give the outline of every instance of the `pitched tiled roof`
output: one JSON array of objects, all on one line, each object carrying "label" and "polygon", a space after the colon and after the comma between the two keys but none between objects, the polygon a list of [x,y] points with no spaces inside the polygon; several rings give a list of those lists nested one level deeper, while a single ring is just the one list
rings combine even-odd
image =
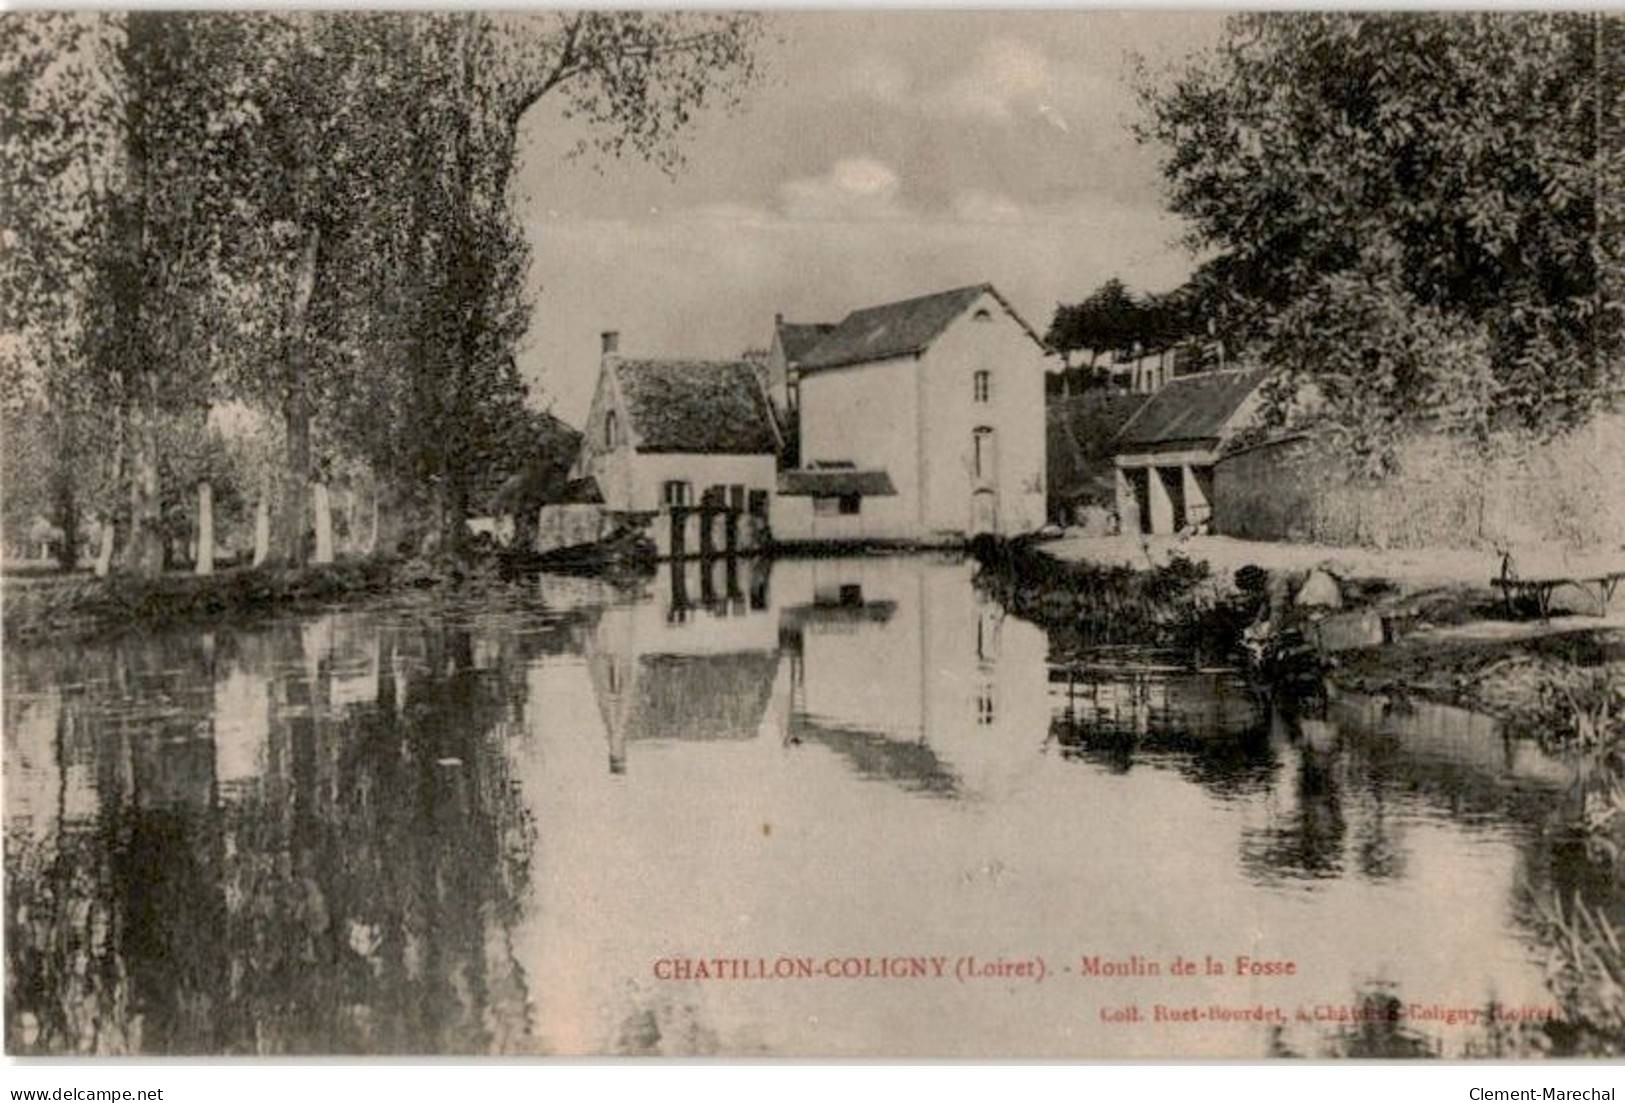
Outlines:
[{"label": "pitched tiled roof", "polygon": [[852,312],[803,358],[800,365],[804,372],[905,355],[923,350],[983,294],[993,294],[1040,345],[1040,339],[1009,307],[990,284],[979,284]]},{"label": "pitched tiled roof", "polygon": [[812,496],[823,497],[853,494],[868,496],[894,496],[897,492],[887,472],[880,470],[825,469],[821,470],[789,470],[780,472],[778,480],[778,493],[783,496]]},{"label": "pitched tiled roof", "polygon": [[837,327],[831,323],[813,323],[809,324],[785,322],[779,322],[777,326],[779,340],[785,359],[788,363],[799,363],[820,342]]},{"label": "pitched tiled roof", "polygon": [[779,447],[770,404],[750,364],[743,362],[620,359],[614,362],[617,382],[624,398],[639,451],[726,454],[773,454]]},{"label": "pitched tiled roof", "polygon": [[1124,426],[1117,438],[1117,450],[1184,442],[1215,441],[1221,437],[1228,421],[1264,379],[1264,373],[1259,370],[1226,370],[1205,372],[1174,379],[1156,392]]}]

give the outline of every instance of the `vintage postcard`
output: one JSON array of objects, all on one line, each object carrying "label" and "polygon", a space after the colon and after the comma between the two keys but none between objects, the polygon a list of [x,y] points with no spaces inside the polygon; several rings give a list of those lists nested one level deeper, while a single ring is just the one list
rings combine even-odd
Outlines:
[{"label": "vintage postcard", "polygon": [[1625,126],[1625,21],[1617,13],[468,11],[16,12],[0,15],[0,414],[3,418],[4,1045],[10,1056],[558,1056],[1154,1059],[1619,1057],[1625,1049]]}]

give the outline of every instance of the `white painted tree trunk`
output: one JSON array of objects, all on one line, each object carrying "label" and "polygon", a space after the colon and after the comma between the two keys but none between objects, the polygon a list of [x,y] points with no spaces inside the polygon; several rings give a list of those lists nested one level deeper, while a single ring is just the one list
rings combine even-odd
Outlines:
[{"label": "white painted tree trunk", "polygon": [[328,486],[322,482],[316,482],[311,485],[314,515],[315,545],[313,561],[318,564],[328,564],[333,562],[332,512]]},{"label": "white painted tree trunk", "polygon": [[115,534],[115,524],[111,518],[104,518],[100,524],[100,544],[94,566],[95,577],[106,577],[110,571],[114,552]]},{"label": "white painted tree trunk", "polygon": [[269,553],[270,527],[270,514],[268,493],[262,492],[256,507],[254,542],[253,566],[258,567],[264,563]]},{"label": "white painted tree trunk", "polygon": [[372,497],[372,511],[370,529],[364,549],[366,555],[372,555],[377,552],[380,534],[380,524],[382,508],[382,487],[375,487]]},{"label": "white painted tree trunk", "polygon": [[212,575],[214,568],[214,522],[212,506],[212,484],[207,480],[201,480],[198,485],[198,516],[197,549],[195,564],[195,573],[200,576]]}]

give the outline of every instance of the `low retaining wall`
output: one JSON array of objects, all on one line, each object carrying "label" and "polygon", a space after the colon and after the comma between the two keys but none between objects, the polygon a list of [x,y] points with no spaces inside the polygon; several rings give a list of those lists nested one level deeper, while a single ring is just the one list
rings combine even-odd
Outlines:
[{"label": "low retaining wall", "polygon": [[1625,547],[1625,415],[1605,415],[1563,436],[1542,443],[1523,433],[1498,433],[1485,445],[1440,434],[1420,434],[1400,445],[1396,472],[1382,479],[1350,478],[1341,458],[1309,437],[1288,437],[1222,456],[1214,477],[1215,531],[1238,538],[1402,548],[1453,547],[1487,549],[1556,544],[1588,549]]}]

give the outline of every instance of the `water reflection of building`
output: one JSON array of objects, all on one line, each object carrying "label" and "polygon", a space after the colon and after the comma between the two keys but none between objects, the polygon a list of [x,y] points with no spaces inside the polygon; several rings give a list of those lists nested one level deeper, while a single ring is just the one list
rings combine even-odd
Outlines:
[{"label": "water reflection of building", "polygon": [[1034,767],[1045,728],[1045,637],[1037,627],[1010,616],[971,584],[972,563],[852,558],[782,563],[775,568],[774,587],[779,600],[781,637],[791,660],[791,692],[787,728],[792,740],[823,744],[844,756],[861,773],[937,794],[998,785],[1008,776]]},{"label": "water reflection of building", "polygon": [[655,599],[605,609],[587,643],[587,665],[609,743],[609,767],[612,774],[626,771],[628,743],[659,741],[739,741],[756,737],[767,714],[779,664],[777,627],[769,611],[768,563],[728,559],[672,561],[657,579]]},{"label": "water reflection of building", "polygon": [[1031,767],[1034,755],[1014,752],[1009,737],[1027,736],[1027,751],[1041,745],[1045,729],[1044,660],[1047,644],[1040,629],[1011,617],[974,589],[970,563],[858,557],[757,563],[699,562],[669,564],[653,582],[653,600],[607,609],[588,640],[588,669],[609,745],[610,771],[625,772],[631,743],[743,741],[770,730],[788,745],[817,744],[836,751],[860,774],[935,793],[957,791],[972,775],[989,784],[997,772]]}]

